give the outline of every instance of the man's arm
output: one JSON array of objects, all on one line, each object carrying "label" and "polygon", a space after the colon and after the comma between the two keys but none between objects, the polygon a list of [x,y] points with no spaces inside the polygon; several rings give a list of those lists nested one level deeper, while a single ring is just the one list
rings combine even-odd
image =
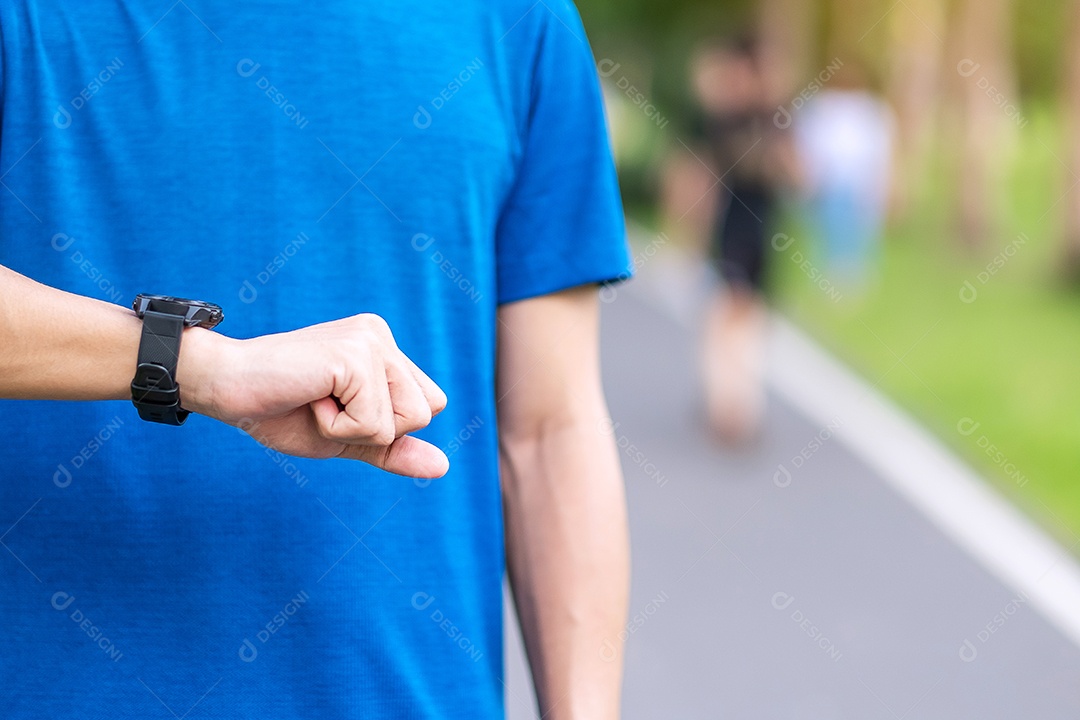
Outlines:
[{"label": "man's arm", "polygon": [[613,438],[602,430],[609,422],[600,380],[598,338],[599,314],[597,290],[591,286],[501,306],[499,313],[498,372],[498,411],[508,570],[542,716],[551,720],[614,720],[618,718],[622,667],[622,643],[619,635],[627,620],[629,581],[629,546],[623,481]]},{"label": "man's arm", "polygon": [[[176,370],[183,408],[241,427],[262,443],[286,453],[309,457],[342,457],[362,460],[396,473],[427,477],[442,476],[449,464],[439,449],[407,434],[425,426],[446,404],[444,392],[398,349],[385,322],[373,315],[359,315],[290,332],[238,341],[202,328],[185,329]],[[0,266],[0,398],[74,400],[130,399],[130,384],[136,368],[142,323],[130,309],[50,288]]]}]

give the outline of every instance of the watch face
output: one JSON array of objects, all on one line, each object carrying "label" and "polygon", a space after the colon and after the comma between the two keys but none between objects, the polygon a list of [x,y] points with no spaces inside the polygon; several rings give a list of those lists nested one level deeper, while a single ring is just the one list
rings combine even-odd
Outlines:
[{"label": "watch face", "polygon": [[142,318],[147,311],[183,317],[187,327],[197,326],[211,328],[223,321],[223,312],[221,307],[215,304],[202,301],[159,295],[139,294],[133,303],[133,309],[138,317]]}]

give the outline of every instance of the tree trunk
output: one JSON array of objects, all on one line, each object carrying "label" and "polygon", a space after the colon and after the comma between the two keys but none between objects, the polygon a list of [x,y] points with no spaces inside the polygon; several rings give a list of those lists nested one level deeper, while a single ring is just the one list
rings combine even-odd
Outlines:
[{"label": "tree trunk", "polygon": [[946,31],[944,5],[938,0],[905,0],[906,7],[897,7],[889,16],[888,67],[886,81],[886,94],[894,109],[897,122],[896,147],[892,188],[891,211],[893,219],[902,220],[909,217],[918,187],[929,173],[928,162],[931,156],[941,95],[942,60],[944,39]]},{"label": "tree trunk", "polygon": [[[1080,181],[1080,134],[1071,129],[1066,135],[1068,139],[1066,163],[1068,171],[1064,177],[1065,184],[1063,238],[1064,269],[1067,279],[1075,284],[1080,283]],[[1069,32],[1067,40],[1067,70],[1065,74],[1062,103],[1065,110],[1066,128],[1075,129],[1080,121],[1080,0],[1073,0],[1069,5]]]},{"label": "tree trunk", "polygon": [[883,45],[887,30],[886,16],[905,10],[902,3],[896,5],[878,0],[868,2],[864,0],[826,0],[827,24],[825,40],[825,56],[830,59],[838,58],[847,64],[861,68],[872,76],[878,59],[875,49]]},{"label": "tree trunk", "polygon": [[805,0],[761,0],[758,10],[757,30],[760,41],[760,58],[763,64],[763,73],[766,90],[770,103],[781,105],[789,103],[805,81],[809,70],[814,65],[814,33],[816,17],[816,3]]},{"label": "tree trunk", "polygon": [[1007,114],[1008,109],[1019,105],[1011,53],[1010,0],[959,0],[958,12],[954,14],[953,36],[957,41],[950,43],[951,54],[945,67],[954,91],[947,95],[956,104],[955,113],[959,123],[952,129],[961,136],[953,138],[960,155],[959,160],[957,228],[961,242],[969,249],[980,249],[998,244],[999,219],[994,211],[1003,198],[1005,150],[1015,141],[1015,123]]}]

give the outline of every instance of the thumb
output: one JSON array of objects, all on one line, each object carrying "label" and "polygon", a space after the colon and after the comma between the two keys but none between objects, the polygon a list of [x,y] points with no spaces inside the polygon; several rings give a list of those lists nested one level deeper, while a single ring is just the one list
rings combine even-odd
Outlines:
[{"label": "thumb", "polygon": [[388,446],[375,446],[347,445],[338,457],[359,460],[393,473],[416,478],[440,478],[449,470],[449,460],[439,448],[427,442],[411,436],[406,435],[396,439]]}]

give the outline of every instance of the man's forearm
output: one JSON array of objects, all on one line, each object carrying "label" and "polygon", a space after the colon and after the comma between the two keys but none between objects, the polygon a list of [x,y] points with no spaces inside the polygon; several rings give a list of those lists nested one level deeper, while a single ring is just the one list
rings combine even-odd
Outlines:
[{"label": "man's forearm", "polygon": [[[183,330],[175,376],[182,408],[239,426],[264,444],[285,453],[314,458],[338,457],[362,460],[395,473],[436,478],[447,472],[448,460],[439,448],[408,434],[426,426],[447,404],[444,392],[399,350],[385,321],[371,314],[361,314],[297,330],[238,341],[197,326]],[[143,325],[131,309],[56,290],[0,267],[0,399],[104,400],[129,398],[138,360]]]},{"label": "man's forearm", "polygon": [[[124,399],[130,397],[130,384],[134,375],[142,324],[131,310],[112,304],[62,291],[39,283],[0,266],[0,397],[22,399],[87,400]],[[185,330],[177,376],[183,388],[195,392],[203,383],[193,378],[196,368],[192,360],[210,333],[199,328]],[[192,405],[198,405],[196,398],[184,398]]]},{"label": "man's forearm", "polygon": [[578,417],[571,423],[547,428],[534,438],[502,437],[501,446],[508,568],[542,715],[547,720],[614,720],[618,717],[622,667],[622,644],[619,634],[626,624],[629,586],[629,546],[623,481],[613,441],[599,430],[603,411],[594,417]]}]

